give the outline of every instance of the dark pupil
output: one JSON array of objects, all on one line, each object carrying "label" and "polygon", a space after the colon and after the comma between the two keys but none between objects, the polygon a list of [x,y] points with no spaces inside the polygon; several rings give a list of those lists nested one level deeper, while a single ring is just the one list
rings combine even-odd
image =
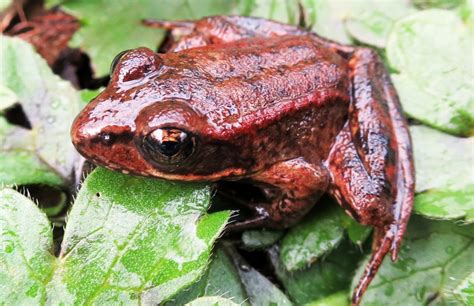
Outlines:
[{"label": "dark pupil", "polygon": [[174,165],[184,160],[192,154],[194,150],[194,138],[185,131],[175,128],[163,128],[155,130],[145,137],[142,147],[148,156],[150,157],[156,162],[163,165]]},{"label": "dark pupil", "polygon": [[181,143],[177,141],[163,141],[165,142],[160,142],[158,145],[158,149],[160,152],[161,153],[168,156],[172,156],[178,153],[180,149],[181,145]]}]

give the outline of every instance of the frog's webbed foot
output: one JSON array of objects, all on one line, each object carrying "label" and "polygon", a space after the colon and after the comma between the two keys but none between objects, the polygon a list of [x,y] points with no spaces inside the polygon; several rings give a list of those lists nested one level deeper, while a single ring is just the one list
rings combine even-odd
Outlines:
[{"label": "frog's webbed foot", "polygon": [[230,231],[261,227],[265,227],[275,229],[281,229],[289,227],[299,221],[314,205],[319,197],[326,191],[329,179],[327,169],[322,166],[314,166],[308,163],[301,158],[281,162],[274,165],[251,177],[253,182],[263,188],[267,202],[264,203],[260,202],[249,203],[245,205],[253,211],[254,216],[244,221],[231,224],[229,228]]},{"label": "frog's webbed foot", "polygon": [[411,143],[407,123],[402,114],[399,101],[382,61],[373,50],[362,48],[354,48],[348,65],[352,68],[353,96],[348,123],[339,134],[328,159],[329,168],[333,179],[333,185],[330,192],[347,212],[362,224],[375,226],[373,253],[359,284],[353,295],[353,304],[357,304],[380,266],[385,255],[390,251],[392,255],[392,260],[396,259],[402,237],[406,229],[413,202],[414,186],[414,171],[411,153]]}]

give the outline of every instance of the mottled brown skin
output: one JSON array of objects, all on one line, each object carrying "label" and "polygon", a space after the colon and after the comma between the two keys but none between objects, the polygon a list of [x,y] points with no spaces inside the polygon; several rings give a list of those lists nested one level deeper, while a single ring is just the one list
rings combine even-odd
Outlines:
[{"label": "mottled brown skin", "polygon": [[[324,192],[331,194],[348,214],[361,223],[375,227],[373,255],[353,296],[353,304],[357,304],[380,265],[386,253],[391,252],[395,261],[410,214],[413,200],[414,176],[410,136],[397,96],[384,65],[378,55],[370,49],[340,45],[295,27],[261,19],[215,16],[192,22],[145,21],[148,25],[165,28],[182,35],[178,41],[168,41],[166,54],[157,54],[146,48],[131,50],[120,58],[107,88],[80,113],[72,128],[72,140],[79,152],[94,163],[126,173],[185,181],[248,180],[263,189],[267,203],[248,203],[255,211],[255,218],[233,225],[234,229],[263,226],[277,228],[291,226],[309,211]],[[186,155],[177,155],[175,162],[161,162],[153,145],[146,146],[144,139],[162,128],[174,128],[156,137],[177,139],[183,135],[191,136]]]}]

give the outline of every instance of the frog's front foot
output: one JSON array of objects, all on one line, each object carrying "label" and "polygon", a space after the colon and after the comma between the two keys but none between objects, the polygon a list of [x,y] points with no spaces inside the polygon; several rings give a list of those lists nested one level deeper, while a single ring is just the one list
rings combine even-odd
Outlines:
[{"label": "frog's front foot", "polygon": [[283,198],[275,201],[270,204],[264,203],[252,203],[246,206],[250,208],[253,216],[243,221],[239,221],[230,224],[227,228],[228,231],[233,232],[256,228],[283,229],[290,227],[298,222],[313,206],[315,202],[314,198],[310,197],[309,198],[297,199],[293,199]]},{"label": "frog's front foot", "polygon": [[258,228],[265,227],[265,224],[269,223],[268,222],[268,217],[264,216],[256,216],[243,221],[238,221],[228,224],[226,228],[226,232],[241,232],[245,230]]}]

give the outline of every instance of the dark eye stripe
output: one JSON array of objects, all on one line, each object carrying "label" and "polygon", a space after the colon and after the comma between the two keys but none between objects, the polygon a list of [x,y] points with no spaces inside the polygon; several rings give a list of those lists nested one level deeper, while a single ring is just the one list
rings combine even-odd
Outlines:
[{"label": "dark eye stripe", "polygon": [[92,140],[93,143],[99,143],[105,146],[111,146],[116,143],[126,143],[131,142],[129,141],[133,139],[133,134],[129,133],[131,132],[115,133],[107,132],[103,131],[96,136]]}]

